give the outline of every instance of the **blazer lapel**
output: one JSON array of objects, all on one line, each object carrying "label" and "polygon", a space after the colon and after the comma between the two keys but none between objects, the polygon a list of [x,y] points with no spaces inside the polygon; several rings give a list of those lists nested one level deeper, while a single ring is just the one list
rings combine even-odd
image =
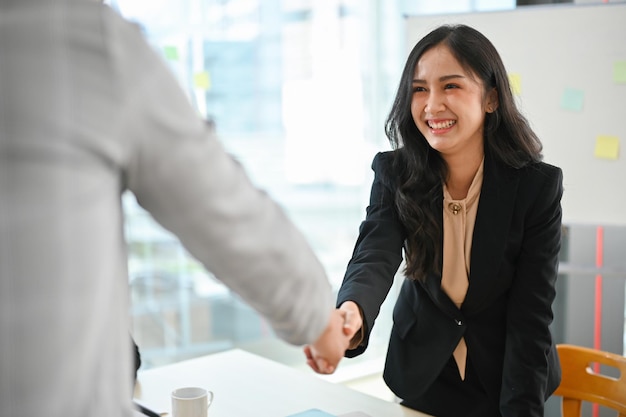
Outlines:
[{"label": "blazer lapel", "polygon": [[[432,301],[437,305],[439,309],[454,320],[464,319],[460,313],[456,305],[442,289],[441,284],[442,277],[440,273],[431,272],[426,277],[425,281],[420,283],[429,295]],[[440,187],[439,197],[435,205],[438,209],[436,211],[436,217],[440,230],[443,230],[443,189]],[[443,232],[440,237],[440,243],[442,249],[443,247]],[[442,270],[443,264],[441,261],[438,269]]]},{"label": "blazer lapel", "polygon": [[470,265],[469,288],[462,309],[467,312],[475,311],[483,306],[485,300],[494,289],[494,277],[499,268],[498,260],[502,260],[506,245],[516,198],[519,178],[515,170],[498,163],[486,153],[485,158],[484,175],[472,240],[472,249]]}]

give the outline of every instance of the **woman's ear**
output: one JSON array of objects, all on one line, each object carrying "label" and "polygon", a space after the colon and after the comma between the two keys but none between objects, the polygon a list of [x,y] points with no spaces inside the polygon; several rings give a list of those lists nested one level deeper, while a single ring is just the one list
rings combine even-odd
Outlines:
[{"label": "woman's ear", "polygon": [[499,102],[498,99],[498,93],[496,88],[492,88],[488,93],[486,98],[485,109],[487,113],[493,113],[498,107]]}]

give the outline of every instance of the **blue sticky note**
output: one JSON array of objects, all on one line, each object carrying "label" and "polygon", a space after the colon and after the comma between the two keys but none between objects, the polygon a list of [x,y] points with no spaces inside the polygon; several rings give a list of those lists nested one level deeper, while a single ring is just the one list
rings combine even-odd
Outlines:
[{"label": "blue sticky note", "polygon": [[336,417],[335,415],[327,413],[327,412],[317,409],[312,409],[304,411],[286,417]]},{"label": "blue sticky note", "polygon": [[565,110],[574,111],[582,111],[584,102],[584,93],[582,90],[571,88],[566,88],[563,92],[561,99],[561,108]]}]

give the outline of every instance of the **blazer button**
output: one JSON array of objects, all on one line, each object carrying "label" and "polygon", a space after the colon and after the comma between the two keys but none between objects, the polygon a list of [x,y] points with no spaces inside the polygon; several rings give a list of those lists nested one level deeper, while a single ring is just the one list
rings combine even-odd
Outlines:
[{"label": "blazer button", "polygon": [[456,324],[459,326],[463,325],[463,324],[462,320],[458,319],[455,319]]}]

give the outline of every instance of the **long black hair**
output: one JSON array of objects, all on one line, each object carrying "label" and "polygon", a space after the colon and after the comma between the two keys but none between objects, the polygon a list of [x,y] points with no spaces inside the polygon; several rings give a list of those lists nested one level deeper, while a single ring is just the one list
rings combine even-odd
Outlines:
[{"label": "long black hair", "polygon": [[478,31],[466,25],[444,25],[433,30],[417,43],[408,56],[393,104],[385,125],[385,132],[395,152],[394,169],[398,181],[395,201],[400,218],[408,232],[405,244],[406,262],[405,274],[410,278],[421,280],[430,272],[441,272],[442,251],[441,242],[442,231],[436,215],[441,210],[442,186],[448,174],[448,167],[439,153],[432,149],[417,127],[411,114],[412,82],[417,63],[425,52],[438,45],[445,45],[466,71],[482,81],[485,95],[495,87],[498,95],[498,106],[494,112],[486,114],[484,125],[484,148],[493,158],[513,168],[519,168],[542,159],[542,145],[526,119],[517,108],[510,86],[508,76],[500,55],[490,41]]}]

